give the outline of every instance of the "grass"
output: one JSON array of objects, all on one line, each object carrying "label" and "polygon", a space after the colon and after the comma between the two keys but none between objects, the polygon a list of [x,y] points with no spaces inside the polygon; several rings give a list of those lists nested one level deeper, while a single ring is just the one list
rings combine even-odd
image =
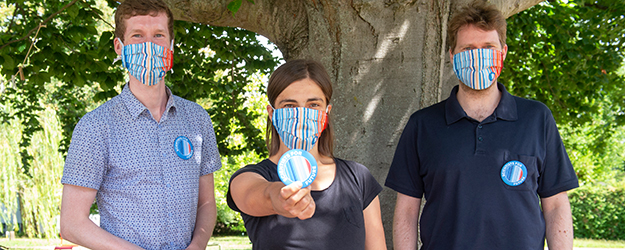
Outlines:
[{"label": "grass", "polygon": [[621,249],[625,248],[625,241],[621,240],[607,240],[585,239],[575,239],[574,241],[574,245],[575,247],[584,248],[621,248]]},{"label": "grass", "polygon": [[[6,247],[10,249],[18,249],[22,250],[31,249],[47,249],[52,250],[56,246],[71,244],[70,242],[66,241],[61,242],[61,239],[38,239],[20,238],[9,240],[6,238],[0,238],[0,246]],[[209,250],[248,250],[253,248],[247,236],[216,236],[211,238],[209,245],[206,249]]]},{"label": "grass", "polygon": [[[52,249],[56,246],[61,246],[61,239],[34,239],[20,238],[12,240],[9,240],[5,238],[0,238],[0,246],[8,247],[10,249]],[[247,236],[213,236],[206,250],[248,250],[253,248]],[[606,248],[621,249],[625,248],[625,241],[598,240],[588,239],[574,239],[574,248]],[[64,244],[69,244],[65,240]]]}]

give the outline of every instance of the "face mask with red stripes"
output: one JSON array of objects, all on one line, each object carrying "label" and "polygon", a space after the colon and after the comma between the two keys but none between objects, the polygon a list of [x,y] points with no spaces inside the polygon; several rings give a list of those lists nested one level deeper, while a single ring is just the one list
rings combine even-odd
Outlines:
[{"label": "face mask with red stripes", "polygon": [[173,63],[173,51],[167,48],[151,42],[123,45],[120,39],[120,42],[123,46],[121,54],[122,65],[127,68],[130,74],[131,75],[144,84],[150,86],[158,84],[166,75],[167,71],[171,70]]},{"label": "face mask with red stripes", "polygon": [[282,140],[289,149],[301,149],[306,151],[310,151],[318,140],[322,132],[326,128],[327,122],[327,112],[301,107],[296,108],[288,108],[274,109],[272,117],[272,122]]},{"label": "face mask with red stripes", "polygon": [[453,68],[458,78],[467,86],[473,89],[480,90],[490,87],[492,84],[500,74],[503,66],[503,52],[498,50],[490,49],[472,49],[474,50],[469,50],[458,53],[453,56]]}]

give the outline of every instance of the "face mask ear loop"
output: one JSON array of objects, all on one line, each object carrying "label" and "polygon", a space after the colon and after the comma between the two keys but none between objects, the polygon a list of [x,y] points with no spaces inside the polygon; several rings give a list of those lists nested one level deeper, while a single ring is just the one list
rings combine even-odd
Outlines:
[{"label": "face mask ear loop", "polygon": [[[112,64],[114,64],[118,61],[122,59],[121,56],[121,54],[116,57],[118,58],[115,58]],[[123,50],[124,45],[120,38],[116,38],[114,39],[118,39],[120,43],[122,46],[122,52]]]},{"label": "face mask ear loop", "polygon": [[[172,39],[170,43],[170,49],[172,52],[172,57],[173,55],[174,39]],[[174,70],[172,66],[170,70],[173,75],[174,71]],[[173,61],[172,62],[173,64]]]}]

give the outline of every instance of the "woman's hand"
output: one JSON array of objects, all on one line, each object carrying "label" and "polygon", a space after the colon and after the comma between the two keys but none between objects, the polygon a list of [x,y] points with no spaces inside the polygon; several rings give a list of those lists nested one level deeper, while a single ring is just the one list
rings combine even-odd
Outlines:
[{"label": "woman's hand", "polygon": [[[310,193],[312,187],[301,188],[302,186],[301,182],[295,182],[287,186],[284,186],[278,190],[270,192],[270,196],[273,207],[277,214],[290,218],[298,217],[301,221],[310,218],[314,215],[316,209],[316,205]],[[276,182],[277,186],[283,183]]]}]

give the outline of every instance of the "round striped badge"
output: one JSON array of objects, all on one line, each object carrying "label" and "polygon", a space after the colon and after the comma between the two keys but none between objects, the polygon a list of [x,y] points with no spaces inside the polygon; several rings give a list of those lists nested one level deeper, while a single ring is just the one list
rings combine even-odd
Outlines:
[{"label": "round striped badge", "polygon": [[502,167],[501,172],[501,178],[507,185],[512,186],[517,186],[523,183],[527,176],[527,168],[522,162],[518,161],[509,161]]},{"label": "round striped badge", "polygon": [[187,137],[184,136],[180,136],[175,139],[174,144],[174,148],[177,155],[182,159],[187,160],[191,158],[194,152],[192,143],[190,141]]},{"label": "round striped badge", "polygon": [[308,151],[297,149],[293,149],[286,152],[279,160],[277,169],[280,180],[286,185],[288,185],[294,182],[298,181],[302,182],[302,188],[309,186],[314,180],[317,174],[317,164],[315,158]]}]

